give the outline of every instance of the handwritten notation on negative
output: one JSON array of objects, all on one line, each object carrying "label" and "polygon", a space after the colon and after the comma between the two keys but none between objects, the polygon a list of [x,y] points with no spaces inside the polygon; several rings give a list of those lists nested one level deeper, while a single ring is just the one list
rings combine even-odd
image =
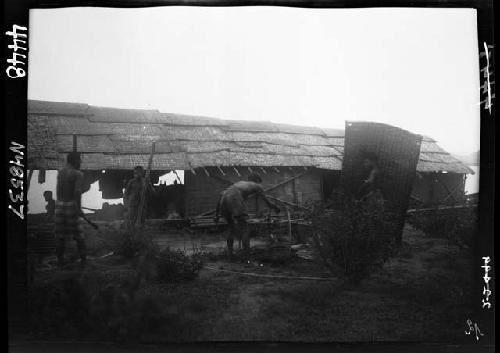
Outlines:
[{"label": "handwritten notation on negative", "polygon": [[495,94],[493,91],[493,86],[496,82],[491,80],[491,77],[493,73],[493,69],[490,64],[494,47],[493,45],[489,45],[484,41],[484,51],[479,54],[480,58],[486,57],[486,61],[485,66],[481,69],[482,77],[484,81],[480,87],[481,95],[485,95],[485,98],[481,100],[479,104],[482,105],[484,104],[484,108],[488,110],[490,115],[493,103],[493,99],[495,98]]},{"label": "handwritten notation on negative", "polygon": [[487,264],[489,264],[491,260],[489,256],[485,256],[487,257],[482,257],[484,264],[484,265],[480,267],[484,269],[484,276],[483,278],[485,285],[483,288],[483,294],[485,297],[482,301],[482,306],[483,310],[485,308],[490,309],[491,307],[491,302],[489,302],[489,298],[492,293],[489,286],[489,282],[492,278],[488,275],[490,268],[492,267]]},{"label": "handwritten notation on negative", "polygon": [[484,336],[484,335],[480,330],[478,324],[469,319],[466,320],[467,329],[466,327],[465,334],[467,335],[471,335],[474,331],[476,338],[477,342],[478,341],[480,336]]}]

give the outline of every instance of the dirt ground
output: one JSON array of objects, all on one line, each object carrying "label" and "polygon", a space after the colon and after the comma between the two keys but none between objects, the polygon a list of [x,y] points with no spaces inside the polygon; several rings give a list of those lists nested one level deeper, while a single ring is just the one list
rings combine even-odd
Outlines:
[{"label": "dirt ground", "polygon": [[[445,239],[432,238],[406,225],[403,239],[404,245],[400,253],[367,279],[358,284],[346,283],[340,275],[329,271],[318,261],[295,256],[284,264],[277,264],[255,259],[249,262],[228,262],[221,256],[207,257],[197,279],[180,283],[163,283],[156,281],[147,281],[141,287],[140,292],[152,299],[165,316],[154,328],[141,330],[138,340],[145,342],[194,341],[236,341],[365,342],[420,341],[460,342],[472,338],[464,335],[465,323],[470,314],[471,260],[468,252],[448,245]],[[82,273],[71,267],[62,272],[54,268],[52,259],[48,258],[39,268],[34,283],[47,283],[60,276],[76,276],[90,281],[98,277],[104,282],[114,282],[122,273],[125,277],[133,271],[129,263],[100,249],[99,237],[94,232],[88,239],[92,255],[86,269]],[[158,245],[188,252],[201,252],[219,254],[224,248],[225,242],[222,234],[195,235],[183,233],[151,232]],[[31,333],[38,338],[74,338],[75,332],[35,330]],[[252,247],[257,248],[266,243],[266,239],[252,239]],[[83,339],[103,339],[89,335]],[[122,319],[127,320],[129,313],[122,314]],[[129,331],[140,330],[127,325]]]}]

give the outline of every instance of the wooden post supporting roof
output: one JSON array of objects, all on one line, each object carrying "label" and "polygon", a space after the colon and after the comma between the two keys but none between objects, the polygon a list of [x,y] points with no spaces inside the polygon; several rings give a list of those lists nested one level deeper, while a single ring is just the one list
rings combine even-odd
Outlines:
[{"label": "wooden post supporting roof", "polygon": [[145,176],[143,180],[143,185],[140,202],[137,217],[134,223],[141,222],[143,211],[144,213],[144,205],[145,207],[147,189],[149,186],[150,180],[149,182],[150,176],[150,174],[152,166],[153,158],[155,151],[155,143],[153,140],[152,144],[151,151]]},{"label": "wooden post supporting roof", "polygon": [[28,193],[31,181],[34,171],[35,170],[30,169],[28,173],[28,178],[27,183],[26,194]]}]

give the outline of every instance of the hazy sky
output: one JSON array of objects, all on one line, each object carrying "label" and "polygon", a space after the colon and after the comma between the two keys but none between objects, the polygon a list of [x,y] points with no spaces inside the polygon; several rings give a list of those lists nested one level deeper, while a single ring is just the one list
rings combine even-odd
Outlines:
[{"label": "hazy sky", "polygon": [[223,8],[191,7],[156,7],[148,9],[83,8],[32,10],[30,16],[29,99],[77,102],[112,107],[156,109],[161,111],[210,116],[228,119],[261,120],[325,127],[344,127],[344,120],[367,120],[385,122],[434,137],[446,150],[463,154],[479,150],[479,82],[475,10],[459,9],[305,9],[278,7],[245,7]]}]

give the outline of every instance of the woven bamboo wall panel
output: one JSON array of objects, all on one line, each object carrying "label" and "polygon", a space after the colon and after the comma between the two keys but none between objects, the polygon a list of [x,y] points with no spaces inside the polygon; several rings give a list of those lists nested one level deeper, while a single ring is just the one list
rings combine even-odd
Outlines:
[{"label": "woven bamboo wall panel", "polygon": [[394,235],[397,239],[401,236],[406,212],[419,158],[422,136],[391,126],[377,123],[361,122],[346,122],[346,130],[341,179],[341,188],[347,197],[356,197],[357,192],[368,174],[363,165],[364,160],[367,152],[375,155],[378,160],[378,165],[380,172],[378,179],[378,185],[386,202],[386,211],[391,212],[393,216]]}]

